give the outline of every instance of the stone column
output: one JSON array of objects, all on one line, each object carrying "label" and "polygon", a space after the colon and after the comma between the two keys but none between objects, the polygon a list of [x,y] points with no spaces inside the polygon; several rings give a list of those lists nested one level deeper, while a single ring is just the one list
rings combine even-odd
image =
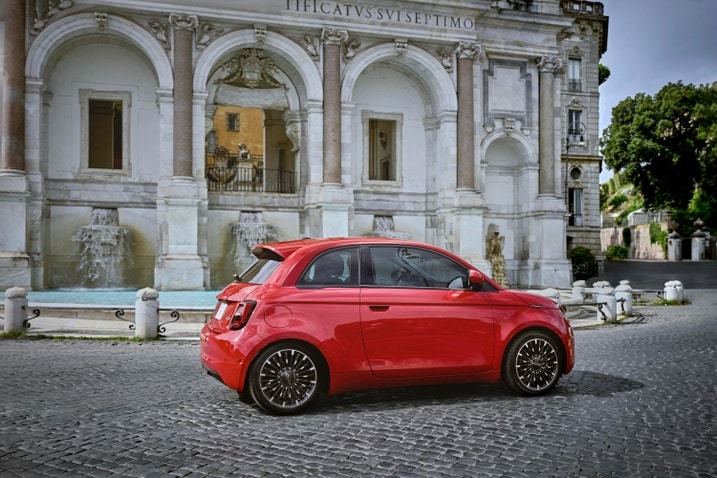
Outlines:
[{"label": "stone column", "polygon": [[[193,32],[198,24],[198,17],[171,13],[168,18],[173,32],[173,58],[174,88],[172,94],[173,112],[172,145],[173,153],[171,167],[160,164],[160,171],[172,174],[168,186],[160,181],[157,200],[158,232],[158,250],[155,268],[155,287],[161,290],[201,290],[206,284],[208,262],[200,256],[199,237],[200,208],[202,204],[194,174],[193,163],[193,116],[194,111],[193,92]],[[166,92],[158,91],[160,114],[165,113]]]},{"label": "stone column", "polygon": [[458,59],[457,71],[458,75],[458,106],[457,129],[457,189],[475,191],[475,163],[474,98],[473,71],[474,61],[481,50],[480,46],[474,43],[460,42],[457,49]]},{"label": "stone column", "polygon": [[24,71],[26,59],[25,50],[25,0],[5,0],[4,41],[4,58],[2,128],[2,162],[0,170],[12,170],[25,171],[24,151],[25,145],[25,111],[24,94],[25,78]]},{"label": "stone column", "polygon": [[348,39],[348,32],[341,30],[324,29],[322,35],[324,56],[323,63],[323,93],[324,97],[323,118],[323,183],[341,184],[341,97],[340,64],[341,44]]},{"label": "stone column", "polygon": [[555,135],[555,94],[554,83],[555,75],[562,67],[562,60],[558,57],[551,57],[543,56],[537,60],[538,68],[540,73],[539,90],[539,195],[557,195],[555,176],[556,168]]},{"label": "stone column", "polygon": [[173,176],[184,177],[192,177],[192,119],[193,47],[192,43],[194,30],[198,24],[198,18],[194,16],[186,16],[171,14],[169,19],[174,31],[173,51],[174,67],[174,126],[173,133],[174,157]]}]

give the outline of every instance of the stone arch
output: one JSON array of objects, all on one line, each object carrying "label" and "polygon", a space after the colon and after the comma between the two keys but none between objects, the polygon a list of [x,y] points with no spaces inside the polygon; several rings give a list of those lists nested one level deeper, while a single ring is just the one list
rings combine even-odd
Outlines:
[{"label": "stone arch", "polygon": [[532,143],[521,133],[508,135],[502,130],[498,131],[494,131],[485,137],[481,144],[481,156],[485,162],[489,162],[489,149],[504,146],[514,153],[513,159],[517,159],[512,166],[518,166],[527,165],[533,163],[537,165],[537,153],[534,148]]},{"label": "stone arch", "polygon": [[402,57],[397,57],[395,43],[384,43],[360,52],[355,56],[345,71],[342,82],[341,97],[343,103],[350,103],[356,83],[362,72],[371,65],[380,62],[387,63],[413,78],[422,89],[427,103],[428,109],[434,116],[446,111],[457,111],[457,97],[454,85],[450,77],[438,60],[425,51],[410,44]]},{"label": "stone arch", "polygon": [[[285,36],[272,32],[267,32],[261,49],[272,53],[277,66],[291,81],[296,91],[299,101],[303,104],[309,101],[322,101],[323,97],[322,88],[322,78],[315,63],[299,45]],[[222,59],[231,52],[247,47],[256,47],[256,38],[254,30],[247,29],[230,33],[219,38],[210,44],[199,58],[196,65],[193,86],[195,93],[207,91],[207,85]],[[300,109],[301,105],[292,104],[291,109]]]},{"label": "stone arch", "polygon": [[137,24],[118,16],[108,15],[106,31],[100,32],[94,13],[73,15],[54,22],[41,32],[32,44],[28,52],[26,68],[26,78],[43,78],[48,68],[63,50],[82,44],[92,43],[106,36],[117,38],[135,47],[147,57],[154,69],[159,89],[173,89],[173,77],[172,68],[167,53],[153,36],[146,30]]}]

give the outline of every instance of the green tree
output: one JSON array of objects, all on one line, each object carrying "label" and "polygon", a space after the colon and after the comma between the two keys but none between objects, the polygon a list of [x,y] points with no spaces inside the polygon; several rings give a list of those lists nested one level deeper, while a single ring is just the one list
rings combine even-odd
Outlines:
[{"label": "green tree", "polygon": [[611,73],[610,69],[606,66],[602,64],[598,64],[598,77],[599,85],[602,85],[609,77]]},{"label": "green tree", "polygon": [[666,84],[654,97],[641,92],[620,102],[612,111],[612,123],[604,130],[601,145],[601,151],[608,167],[621,174],[639,190],[644,202],[644,207],[686,211],[691,207],[708,212],[711,216],[702,218],[710,225],[716,225],[717,199],[717,84],[696,86],[679,83]]}]

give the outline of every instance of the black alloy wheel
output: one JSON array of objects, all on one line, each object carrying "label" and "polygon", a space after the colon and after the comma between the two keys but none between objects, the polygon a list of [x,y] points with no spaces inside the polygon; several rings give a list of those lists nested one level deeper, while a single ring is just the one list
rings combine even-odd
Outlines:
[{"label": "black alloy wheel", "polygon": [[318,396],[321,389],[322,381],[319,367],[312,351],[300,344],[279,344],[270,347],[263,351],[256,359],[250,371],[249,384],[249,390],[254,401],[260,408],[269,413],[277,415],[286,415],[300,413],[312,405]]},{"label": "black alloy wheel", "polygon": [[524,395],[540,395],[548,392],[556,385],[560,377],[562,368],[562,360],[560,350],[551,336],[543,332],[533,331],[521,335],[511,343],[507,350],[503,371],[503,380],[513,390]]}]

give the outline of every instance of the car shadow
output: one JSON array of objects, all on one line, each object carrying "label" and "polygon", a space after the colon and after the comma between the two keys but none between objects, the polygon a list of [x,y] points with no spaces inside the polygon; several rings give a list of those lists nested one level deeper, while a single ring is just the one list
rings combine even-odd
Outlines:
[{"label": "car shadow", "polygon": [[[310,413],[324,414],[329,413],[349,413],[353,411],[371,411],[408,408],[436,405],[446,405],[470,402],[488,402],[521,400],[526,398],[514,393],[501,383],[496,384],[459,384],[397,388],[345,393],[337,396],[323,399]],[[644,384],[630,379],[588,371],[575,370],[570,375],[563,377],[556,387],[548,396],[593,396],[603,398],[643,388]]]}]

